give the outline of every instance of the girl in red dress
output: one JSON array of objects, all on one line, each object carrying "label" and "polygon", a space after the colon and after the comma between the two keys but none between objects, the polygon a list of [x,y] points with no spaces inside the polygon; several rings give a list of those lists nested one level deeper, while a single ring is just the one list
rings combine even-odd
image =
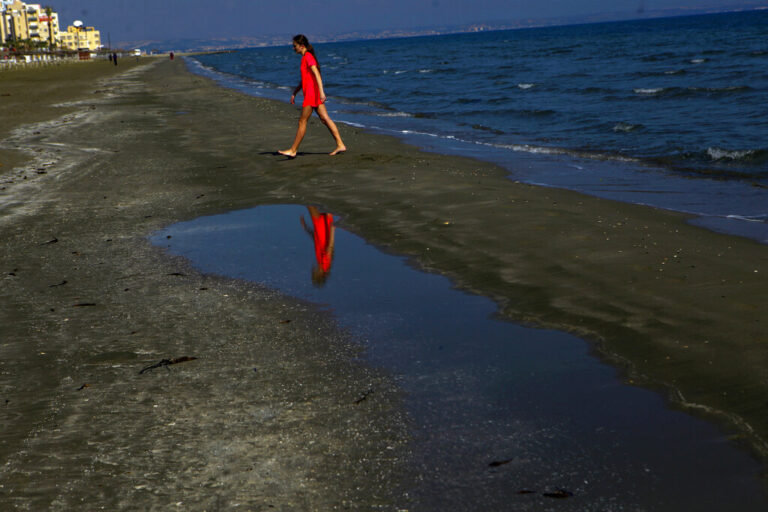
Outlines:
[{"label": "girl in red dress", "polygon": [[326,100],[318,63],[312,46],[304,35],[300,34],[293,37],[293,45],[294,51],[302,56],[300,68],[301,74],[301,80],[299,84],[294,90],[289,103],[294,104],[296,94],[303,89],[304,100],[297,131],[293,145],[289,149],[278,152],[293,159],[297,154],[298,148],[306,132],[307,123],[314,109],[324,125],[328,128],[336,143],[336,148],[329,155],[336,155],[345,152],[346,148],[335,124],[331,119],[324,104]]}]

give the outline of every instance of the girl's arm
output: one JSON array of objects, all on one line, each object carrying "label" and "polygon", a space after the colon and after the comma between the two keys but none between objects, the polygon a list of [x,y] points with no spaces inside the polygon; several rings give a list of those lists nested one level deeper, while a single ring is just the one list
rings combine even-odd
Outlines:
[{"label": "girl's arm", "polygon": [[300,216],[300,222],[305,231],[312,237],[314,236],[313,231],[308,228],[308,225],[307,227],[304,217],[302,216],[304,215]]},{"label": "girl's arm", "polygon": [[312,65],[310,69],[314,76],[317,84],[321,103],[323,103],[327,100],[324,92],[322,80],[320,73],[316,65]]},{"label": "girl's arm", "polygon": [[290,99],[290,104],[294,104],[294,101],[296,96],[301,89],[302,87],[301,80],[295,89],[294,89]]}]

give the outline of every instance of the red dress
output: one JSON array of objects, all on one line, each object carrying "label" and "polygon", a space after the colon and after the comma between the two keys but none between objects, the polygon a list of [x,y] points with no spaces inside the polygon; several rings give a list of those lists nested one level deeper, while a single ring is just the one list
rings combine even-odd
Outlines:
[{"label": "red dress", "polygon": [[307,106],[318,107],[321,103],[320,98],[319,87],[311,70],[311,66],[317,66],[317,59],[308,51],[303,55],[300,66],[302,87],[304,99],[302,106]]},{"label": "red dress", "polygon": [[330,270],[332,258],[330,251],[330,234],[333,222],[332,214],[324,213],[312,218],[314,228],[313,235],[316,257],[319,266],[325,273]]}]

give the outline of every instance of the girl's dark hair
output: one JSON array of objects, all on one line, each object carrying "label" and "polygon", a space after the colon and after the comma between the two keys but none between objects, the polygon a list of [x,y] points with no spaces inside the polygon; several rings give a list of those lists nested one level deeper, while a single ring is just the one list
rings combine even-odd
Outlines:
[{"label": "girl's dark hair", "polygon": [[319,71],[320,67],[319,61],[313,47],[309,42],[306,36],[302,34],[298,34],[293,37],[293,42],[300,45],[306,47],[307,51],[312,54],[315,59],[318,63],[317,66]]}]

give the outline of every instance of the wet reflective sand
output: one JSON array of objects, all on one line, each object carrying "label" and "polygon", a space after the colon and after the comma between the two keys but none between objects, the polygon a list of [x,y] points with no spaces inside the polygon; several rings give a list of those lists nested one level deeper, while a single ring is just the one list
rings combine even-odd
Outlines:
[{"label": "wet reflective sand", "polygon": [[299,223],[307,209],[296,204],[258,207],[176,224],[153,235],[153,242],[189,259],[199,271],[258,282],[313,303],[335,319],[366,347],[365,359],[391,373],[406,392],[407,409],[414,422],[413,463],[419,476],[407,490],[419,507],[429,510],[495,508],[513,505],[516,510],[540,510],[553,500],[568,501],[557,506],[569,510],[614,510],[620,507],[636,510],[761,510],[766,506],[757,477],[759,465],[727,440],[727,436],[703,421],[668,408],[659,394],[623,384],[614,370],[590,355],[587,343],[566,333],[522,327],[500,319],[493,301],[457,290],[446,277],[419,271],[403,257],[386,253],[338,227],[333,262],[328,278],[320,287],[312,280],[315,261],[313,242]]}]

